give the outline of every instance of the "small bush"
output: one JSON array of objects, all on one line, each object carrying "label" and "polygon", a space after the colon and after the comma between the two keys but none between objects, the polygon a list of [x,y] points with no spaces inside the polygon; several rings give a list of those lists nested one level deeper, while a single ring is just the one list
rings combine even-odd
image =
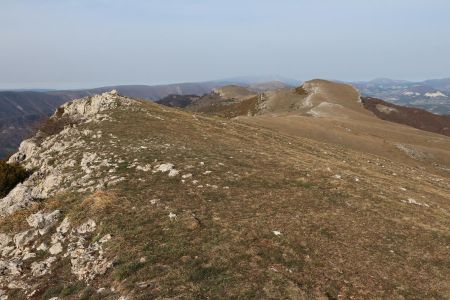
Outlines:
[{"label": "small bush", "polygon": [[23,182],[31,174],[20,165],[11,165],[6,163],[6,161],[0,160],[0,198],[4,197],[19,183]]},{"label": "small bush", "polygon": [[139,270],[145,266],[145,264],[138,262],[133,262],[125,265],[123,265],[118,268],[117,277],[121,280],[125,279],[136,273]]},{"label": "small bush", "polygon": [[64,129],[65,126],[75,124],[75,122],[68,117],[60,116],[62,117],[54,118],[56,117],[47,118],[37,125],[37,130],[41,132],[44,136],[44,137],[54,135],[60,132]]},{"label": "small bush", "polygon": [[295,88],[295,92],[300,95],[306,95],[309,93],[303,88],[305,87],[302,86]]},{"label": "small bush", "polygon": [[36,140],[38,144],[42,142],[42,140],[49,136],[51,136],[59,133],[63,130],[65,126],[70,126],[78,123],[69,117],[64,115],[64,108],[60,106],[57,110],[54,116],[47,118],[42,119],[33,126],[33,133],[38,132],[37,136],[37,140]]},{"label": "small bush", "polygon": [[42,296],[42,300],[43,299],[47,300],[57,296],[60,294],[63,288],[62,284],[57,286],[52,286],[47,288]]}]

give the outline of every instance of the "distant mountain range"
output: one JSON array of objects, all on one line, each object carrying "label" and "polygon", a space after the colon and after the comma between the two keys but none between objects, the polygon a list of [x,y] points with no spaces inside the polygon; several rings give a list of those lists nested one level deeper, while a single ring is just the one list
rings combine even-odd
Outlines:
[{"label": "distant mountain range", "polygon": [[[26,89],[10,91],[0,91],[0,158],[4,157],[15,150],[21,140],[33,132],[33,126],[42,119],[47,117],[60,105],[71,100],[101,93],[115,89],[122,95],[135,98],[158,101],[176,106],[189,105],[195,98],[208,94],[214,90],[225,86],[238,85],[247,88],[253,92],[259,93],[293,87],[299,84],[296,80],[277,76],[265,76],[253,77],[247,76],[214,81],[194,83],[182,83],[162,85],[120,85],[78,90]],[[361,93],[365,97],[372,97],[384,100],[399,105],[421,108],[437,114],[450,115],[450,78],[442,79],[435,79],[418,82],[380,78],[371,81],[363,82],[351,82]]]}]

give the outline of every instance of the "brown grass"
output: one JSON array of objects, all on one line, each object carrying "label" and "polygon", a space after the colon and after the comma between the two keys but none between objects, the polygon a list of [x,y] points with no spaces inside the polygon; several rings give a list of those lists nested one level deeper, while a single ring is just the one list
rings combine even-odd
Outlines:
[{"label": "brown grass", "polygon": [[[116,121],[90,125],[103,132],[102,139],[92,143],[90,151],[118,154],[129,166],[136,158],[140,165],[167,162],[173,163],[182,174],[190,173],[205,187],[201,188],[189,182],[181,183],[181,177],[169,178],[167,174],[144,172],[124,167],[117,170],[118,175],[127,177],[120,185],[90,195],[74,193],[59,198],[58,202],[72,221],[94,218],[99,226],[96,236],[109,233],[113,236],[105,255],[114,260],[114,266],[110,272],[91,283],[93,289],[113,286],[120,291],[110,298],[125,294],[136,299],[179,298],[184,299],[313,299],[317,298],[394,299],[444,299],[450,293],[448,248],[450,241],[450,212],[448,178],[429,170],[370,154],[354,151],[339,144],[327,144],[232,120],[188,113],[143,102],[142,107],[151,111],[151,117],[144,111],[133,112],[119,111],[113,114]],[[72,277],[55,278],[47,288],[76,284]],[[426,203],[431,207],[421,207],[401,202],[409,196]],[[120,138],[120,145],[113,147],[108,143],[108,133]],[[68,299],[78,299],[81,292],[76,291]],[[273,235],[274,229],[282,232],[281,236]],[[176,219],[168,219],[171,212],[177,215]],[[205,169],[213,172],[204,176]],[[205,184],[216,185],[216,190]]]},{"label": "brown grass", "polygon": [[89,210],[95,212],[93,213],[98,212],[111,207],[118,205],[118,199],[114,192],[108,191],[98,191],[88,196],[82,201],[81,205]]}]

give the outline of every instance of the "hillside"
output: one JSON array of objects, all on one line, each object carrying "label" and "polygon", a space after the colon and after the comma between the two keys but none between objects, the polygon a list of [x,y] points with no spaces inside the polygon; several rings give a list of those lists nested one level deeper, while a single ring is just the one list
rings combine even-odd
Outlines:
[{"label": "hillside", "polygon": [[[46,132],[22,143],[19,151],[9,159],[33,170],[33,175],[0,202],[0,294],[11,299],[47,299],[54,297],[73,299],[254,298],[258,299],[365,298],[402,298],[407,299],[446,298],[450,293],[448,259],[450,223],[450,163],[438,156],[410,158],[397,148],[399,156],[373,153],[341,142],[345,131],[357,144],[366,139],[371,148],[377,143],[385,146],[391,142],[382,140],[390,129],[398,133],[388,138],[401,140],[401,135],[411,143],[427,139],[426,150],[443,151],[450,149],[448,137],[424,132],[378,119],[358,103],[358,93],[349,86],[313,80],[290,92],[288,101],[277,104],[278,93],[258,100],[265,104],[257,116],[231,119],[192,113],[120,96],[115,91],[65,104],[52,118],[53,124],[72,124],[63,129]],[[319,124],[337,138],[312,136],[305,138]],[[378,132],[377,124],[389,124],[388,129]]]},{"label": "hillside", "polygon": [[239,120],[248,124],[260,126],[286,134],[313,139],[320,142],[330,143],[365,153],[369,153],[397,161],[428,168],[430,164],[435,164],[438,168],[447,169],[450,163],[450,142],[447,137],[382,120],[366,109],[362,105],[359,93],[356,89],[349,85],[320,80],[314,80],[305,83],[302,87],[292,90],[266,94],[258,104],[258,112],[256,117],[240,117]]},{"label": "hillside", "polygon": [[39,92],[25,91],[0,92],[0,159],[16,151],[20,143],[24,138],[34,134],[34,129],[39,121],[48,117],[62,104],[71,100],[100,93],[114,89],[119,90],[122,95],[143,99],[152,100],[158,100],[171,95],[188,95],[192,94],[201,95],[211,92],[214,88],[218,88],[228,84],[221,82],[205,82],[203,83],[186,83],[166,85],[150,86],[141,85],[108,87],[82,90],[46,91]]},{"label": "hillside", "polygon": [[216,81],[193,83],[182,83],[150,86],[144,85],[123,85],[77,90],[53,90],[31,91],[0,91],[0,159],[16,151],[19,144],[24,138],[34,134],[34,129],[39,121],[50,116],[55,111],[57,107],[64,103],[75,99],[102,93],[115,89],[119,91],[121,95],[141,99],[156,101],[169,106],[183,107],[190,104],[199,97],[210,93],[214,90],[220,91],[222,87],[227,87],[231,96],[234,92],[233,89],[238,89],[237,94],[241,88],[241,92],[255,94],[254,90],[263,91],[275,90],[288,86],[280,81],[262,82],[251,81],[242,85],[248,86],[250,90],[232,84],[240,83],[238,79],[229,79],[226,81]]},{"label": "hillside", "polygon": [[[215,115],[228,118],[236,117],[242,115],[252,115],[255,111],[255,106],[259,97],[257,93],[247,88],[234,85],[229,85],[218,89],[214,89],[212,92],[190,102],[189,105],[183,106],[186,111],[197,112]],[[164,104],[161,100],[159,103]]]},{"label": "hillside", "polygon": [[168,95],[168,96],[155,102],[156,103],[167,106],[171,107],[175,107],[184,108],[192,104],[200,98],[201,98],[201,96],[193,95]]},{"label": "hillside", "polygon": [[166,106],[182,108],[194,112],[199,112],[217,115],[229,118],[248,114],[253,115],[256,111],[256,104],[262,92],[274,92],[282,90],[289,90],[288,85],[278,81],[273,82],[259,83],[252,84],[246,87],[237,85],[229,85],[214,89],[212,91],[201,96],[189,95],[170,95],[155,102]]},{"label": "hillside", "polygon": [[423,130],[450,136],[450,115],[437,115],[422,109],[401,106],[386,102],[380,99],[368,97],[362,97],[362,102],[365,107],[381,119],[403,124]]}]

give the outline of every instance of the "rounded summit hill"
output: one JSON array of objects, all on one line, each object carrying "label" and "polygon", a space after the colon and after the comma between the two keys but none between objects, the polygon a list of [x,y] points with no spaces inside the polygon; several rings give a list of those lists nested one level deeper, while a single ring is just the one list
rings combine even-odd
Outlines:
[{"label": "rounded summit hill", "polygon": [[431,163],[445,166],[450,164],[450,142],[441,136],[434,133],[422,131],[411,127],[382,120],[371,111],[364,107],[359,91],[351,85],[318,79],[305,82],[301,87],[265,93],[260,95],[252,116],[240,116],[239,120],[248,124],[257,125],[272,129],[280,133],[309,138],[322,142],[326,142],[362,152],[369,153],[401,161],[406,161],[424,166]]},{"label": "rounded summit hill", "polygon": [[338,83],[319,79],[315,79],[304,83],[303,85],[294,89],[284,90],[266,93],[261,98],[261,102],[259,106],[259,114],[296,114],[307,115],[317,117],[364,118],[371,114],[364,109],[361,103],[359,91],[352,86],[347,84]]},{"label": "rounded summit hill", "polygon": [[213,93],[217,94],[220,97],[224,99],[242,99],[246,98],[250,96],[254,96],[256,93],[251,91],[247,88],[235,85],[230,85],[219,88],[213,90]]}]

